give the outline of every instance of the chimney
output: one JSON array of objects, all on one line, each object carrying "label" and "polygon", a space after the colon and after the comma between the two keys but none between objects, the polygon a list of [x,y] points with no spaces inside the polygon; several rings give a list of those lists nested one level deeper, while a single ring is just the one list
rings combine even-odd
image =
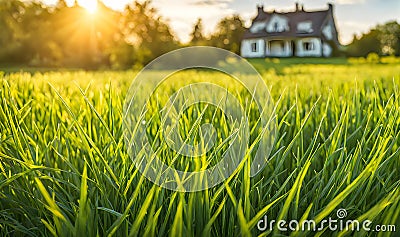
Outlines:
[{"label": "chimney", "polygon": [[301,9],[299,10],[304,11],[304,5],[302,3],[301,8]]},{"label": "chimney", "polygon": [[258,14],[260,14],[264,13],[264,6],[262,5],[257,5]]},{"label": "chimney", "polygon": [[332,3],[328,3],[328,8],[330,12],[333,12],[333,4]]},{"label": "chimney", "polygon": [[299,11],[300,7],[298,2],[296,2],[295,5],[295,11]]}]

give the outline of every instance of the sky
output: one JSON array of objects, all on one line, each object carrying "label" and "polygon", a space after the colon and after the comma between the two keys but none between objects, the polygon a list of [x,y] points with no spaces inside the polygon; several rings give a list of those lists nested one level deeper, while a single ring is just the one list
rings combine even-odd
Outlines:
[{"label": "sky", "polygon": [[[275,10],[279,11],[294,10],[295,2],[303,4],[305,10],[315,10],[326,9],[329,2],[334,4],[334,12],[336,23],[339,33],[339,39],[342,44],[347,44],[351,42],[354,34],[359,34],[366,33],[373,26],[387,22],[391,20],[397,20],[400,24],[400,0],[333,0],[329,1],[325,0],[254,0],[152,0],[152,4],[158,11],[161,16],[168,21],[172,29],[180,40],[184,42],[188,41],[194,25],[198,18],[202,19],[206,33],[213,32],[217,23],[222,18],[234,14],[239,14],[246,23],[247,28],[251,23],[251,19],[255,17],[257,12],[256,6],[260,4],[264,5],[265,10]],[[126,4],[133,0],[102,0],[106,5],[116,10],[123,9]],[[91,0],[77,0],[81,5],[90,4]],[[48,3],[52,3],[57,2],[57,0],[42,0]]]}]

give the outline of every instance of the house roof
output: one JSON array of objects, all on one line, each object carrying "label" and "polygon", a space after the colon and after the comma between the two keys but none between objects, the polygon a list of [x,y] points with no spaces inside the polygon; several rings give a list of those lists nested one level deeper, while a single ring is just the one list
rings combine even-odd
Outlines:
[{"label": "house roof", "polygon": [[[332,16],[332,5],[329,5],[329,7],[327,10],[313,11],[307,11],[300,9],[296,6],[296,11],[290,12],[265,12],[262,7],[258,7],[258,14],[253,20],[253,24],[257,22],[267,22],[275,15],[286,17],[288,20],[289,30],[281,32],[267,32],[265,29],[258,32],[252,33],[249,28],[245,33],[243,38],[247,38],[278,37],[299,37],[322,36],[322,27],[325,21],[328,17]],[[301,32],[297,31],[297,24],[300,22],[312,22],[312,32]]]}]

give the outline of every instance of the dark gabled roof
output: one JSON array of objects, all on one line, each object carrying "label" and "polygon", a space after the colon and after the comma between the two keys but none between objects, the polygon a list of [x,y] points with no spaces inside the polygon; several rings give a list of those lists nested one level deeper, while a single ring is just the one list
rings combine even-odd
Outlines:
[{"label": "dark gabled roof", "polygon": [[[275,15],[282,16],[288,18],[289,31],[279,32],[267,32],[265,29],[259,32],[253,33],[248,29],[245,33],[243,38],[275,37],[303,37],[318,36],[322,36],[322,26],[327,18],[332,14],[332,6],[330,5],[329,9],[325,10],[317,11],[311,11],[297,10],[293,12],[266,12],[258,7],[258,15],[254,18],[252,23],[259,22],[267,22]],[[297,23],[307,21],[312,22],[312,32],[297,32]]]}]

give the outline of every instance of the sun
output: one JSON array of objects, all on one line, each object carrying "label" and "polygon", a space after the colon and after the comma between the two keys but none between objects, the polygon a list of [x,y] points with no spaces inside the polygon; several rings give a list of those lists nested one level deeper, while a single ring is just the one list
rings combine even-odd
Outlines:
[{"label": "sun", "polygon": [[98,4],[97,0],[86,0],[82,1],[79,1],[79,4],[89,12],[87,13],[94,14],[95,14],[97,10]]}]

